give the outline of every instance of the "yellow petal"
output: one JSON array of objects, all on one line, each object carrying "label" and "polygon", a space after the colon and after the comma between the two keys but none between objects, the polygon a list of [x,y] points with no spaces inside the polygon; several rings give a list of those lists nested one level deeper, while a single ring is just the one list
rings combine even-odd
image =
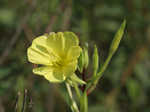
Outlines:
[{"label": "yellow petal", "polygon": [[36,50],[31,47],[29,47],[27,51],[28,59],[30,62],[37,64],[50,65],[51,63],[49,59],[49,56],[45,55],[43,54],[45,53],[42,53]]},{"label": "yellow petal", "polygon": [[27,52],[28,56],[28,60],[33,63],[37,64],[50,65],[51,65],[53,61],[58,60],[55,58],[57,58],[53,52],[49,49],[48,48],[46,43],[47,37],[45,36],[42,36],[35,38],[32,43],[31,47],[29,47]]},{"label": "yellow petal", "polygon": [[80,47],[81,46],[72,46],[69,50],[67,56],[67,60],[73,61],[71,60],[77,60],[78,56],[79,57],[82,50]]},{"label": "yellow petal", "polygon": [[69,50],[70,47],[74,46],[78,46],[79,45],[79,41],[77,36],[72,32],[64,32],[65,46],[65,51]]},{"label": "yellow petal", "polygon": [[61,32],[57,32],[59,33],[52,33],[48,36],[47,43],[48,47],[59,56],[63,56],[64,54],[64,46],[65,48],[64,44],[64,40],[63,33]]},{"label": "yellow petal", "polygon": [[51,82],[59,83],[65,80],[65,78],[61,72],[55,70],[55,68],[49,67],[40,67],[33,69],[33,73],[34,73],[38,75],[44,76],[45,78],[46,79]]},{"label": "yellow petal", "polygon": [[34,39],[32,43],[36,45],[40,45],[41,46],[46,47],[46,41],[47,37],[45,35],[41,35],[43,36],[40,36]]},{"label": "yellow petal", "polygon": [[31,48],[43,54],[48,56],[49,54],[46,44],[47,37],[45,36],[40,36],[38,37],[33,40],[31,47],[33,47]]}]

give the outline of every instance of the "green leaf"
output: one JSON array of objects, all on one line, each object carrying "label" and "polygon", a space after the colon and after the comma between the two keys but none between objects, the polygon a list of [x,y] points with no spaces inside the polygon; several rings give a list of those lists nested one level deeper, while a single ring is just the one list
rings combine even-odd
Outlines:
[{"label": "green leaf", "polygon": [[109,54],[114,54],[117,49],[122,38],[124,33],[124,31],[126,24],[126,20],[124,20],[119,29],[115,35],[115,36],[112,42],[110,47]]},{"label": "green leaf", "polygon": [[98,50],[95,44],[94,48],[93,59],[93,75],[95,76],[97,73],[99,65],[99,59]]}]

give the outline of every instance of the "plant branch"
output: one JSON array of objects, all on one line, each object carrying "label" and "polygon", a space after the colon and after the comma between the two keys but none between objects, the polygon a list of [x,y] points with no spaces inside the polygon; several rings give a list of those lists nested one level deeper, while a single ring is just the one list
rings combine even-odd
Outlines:
[{"label": "plant branch", "polygon": [[77,105],[73,97],[71,89],[69,84],[65,83],[66,85],[67,90],[70,98],[71,104],[70,106],[72,111],[75,112],[79,112],[78,106]]},{"label": "plant branch", "polygon": [[[81,73],[82,79],[82,80],[86,82],[85,72],[85,68],[84,67],[82,74]],[[81,88],[82,92],[84,92],[86,87],[85,83]]]},{"label": "plant branch", "polygon": [[73,83],[73,85],[75,89],[78,99],[80,99],[81,96],[80,91],[78,87],[77,83]]},{"label": "plant branch", "polygon": [[86,88],[87,94],[89,94],[95,89],[97,84],[99,80],[103,75],[104,72],[109,64],[110,61],[113,55],[114,54],[110,54],[107,58],[104,64],[99,73],[98,72],[96,76],[92,76],[94,77],[92,78],[90,83],[88,84]]}]

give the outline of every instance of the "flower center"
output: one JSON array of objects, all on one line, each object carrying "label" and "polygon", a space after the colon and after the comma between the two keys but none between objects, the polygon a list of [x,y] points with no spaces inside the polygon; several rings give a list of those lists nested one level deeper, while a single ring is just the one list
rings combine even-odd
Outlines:
[{"label": "flower center", "polygon": [[53,62],[53,66],[57,68],[63,68],[65,66],[65,62],[62,60],[57,61]]}]

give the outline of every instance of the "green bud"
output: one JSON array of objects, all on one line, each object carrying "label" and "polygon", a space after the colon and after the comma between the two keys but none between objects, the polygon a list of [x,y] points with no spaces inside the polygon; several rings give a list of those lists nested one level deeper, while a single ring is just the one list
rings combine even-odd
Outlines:
[{"label": "green bud", "polygon": [[84,68],[86,69],[88,67],[89,61],[88,48],[88,46],[84,47],[82,51],[78,60],[78,68],[80,72],[81,73],[82,73]]},{"label": "green bud", "polygon": [[99,65],[99,59],[98,50],[95,44],[94,48],[93,59],[93,75],[95,76],[97,73]]},{"label": "green bud", "polygon": [[84,54],[84,68],[87,68],[89,63],[88,48],[84,48],[83,52]]},{"label": "green bud", "polygon": [[114,54],[117,49],[122,38],[124,33],[124,31],[126,24],[126,20],[124,20],[119,29],[115,35],[115,36],[110,47],[109,53]]},{"label": "green bud", "polygon": [[78,68],[81,74],[83,72],[84,62],[84,56],[83,51],[82,51],[78,60]]}]

